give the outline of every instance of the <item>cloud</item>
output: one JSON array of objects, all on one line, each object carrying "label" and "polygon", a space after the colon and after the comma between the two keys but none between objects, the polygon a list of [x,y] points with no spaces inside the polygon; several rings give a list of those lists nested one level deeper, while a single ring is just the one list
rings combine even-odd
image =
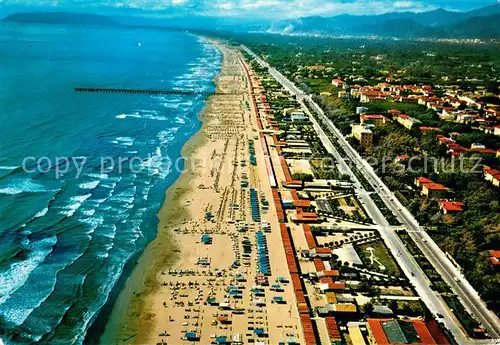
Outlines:
[{"label": "cloud", "polygon": [[415,7],[415,3],[411,1],[396,1],[393,6],[396,8],[410,8]]}]

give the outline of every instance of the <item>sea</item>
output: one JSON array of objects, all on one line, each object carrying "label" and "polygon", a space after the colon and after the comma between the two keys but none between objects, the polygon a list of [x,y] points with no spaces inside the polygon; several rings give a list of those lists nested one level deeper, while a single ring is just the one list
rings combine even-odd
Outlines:
[{"label": "sea", "polygon": [[181,148],[201,126],[199,115],[207,99],[199,95],[163,95],[75,92],[74,87],[215,91],[214,78],[219,73],[222,57],[214,46],[192,34],[161,29],[61,25],[0,23],[0,338],[7,344],[82,344],[104,305],[110,302],[111,291],[127,272],[123,267],[136,257],[157,234],[157,214],[164,201],[166,189],[176,180],[182,167]]}]

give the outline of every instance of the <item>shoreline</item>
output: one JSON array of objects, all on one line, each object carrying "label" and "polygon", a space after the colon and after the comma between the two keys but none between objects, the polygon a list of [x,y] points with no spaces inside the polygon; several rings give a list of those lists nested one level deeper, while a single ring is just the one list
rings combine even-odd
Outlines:
[{"label": "shoreline", "polygon": [[237,49],[216,42],[224,56],[220,72],[216,80],[218,93],[211,97],[203,113],[203,124],[201,130],[183,149],[183,155],[189,156],[187,169],[167,193],[167,200],[158,215],[160,219],[158,236],[145,250],[111,317],[108,329],[101,339],[101,344],[180,344],[184,341],[208,344],[223,338],[240,344],[243,339],[255,342],[265,337],[268,344],[277,344],[292,336],[301,341],[301,322],[289,268],[275,198],[276,188],[272,188],[269,172],[270,158],[253,93],[255,88],[245,63]]},{"label": "shoreline", "polygon": [[[157,282],[157,273],[173,266],[182,256],[172,228],[173,224],[179,224],[188,219],[190,215],[189,211],[181,205],[181,197],[194,189],[189,183],[194,173],[192,164],[184,164],[183,169],[173,184],[166,189],[164,201],[157,214],[158,220],[157,235],[136,258],[134,266],[131,273],[124,283],[122,290],[118,292],[107,321],[102,327],[103,331],[98,343],[104,345],[116,344],[135,338],[130,343],[142,344],[141,336],[136,336],[137,329],[146,328],[147,320],[137,320],[142,311],[147,310],[150,303],[145,297],[152,294],[160,288]],[[194,152],[205,144],[207,140],[205,131],[207,124],[204,118],[213,100],[213,96],[209,96],[202,110],[198,113],[198,118],[201,122],[201,126],[182,147],[180,156],[184,158],[184,163],[189,162]],[[201,37],[201,39],[213,45],[222,54],[222,59],[218,74],[214,79],[215,89],[218,90],[217,78],[222,74],[223,62],[225,57],[218,41]],[[161,255],[156,254],[161,251]]]}]

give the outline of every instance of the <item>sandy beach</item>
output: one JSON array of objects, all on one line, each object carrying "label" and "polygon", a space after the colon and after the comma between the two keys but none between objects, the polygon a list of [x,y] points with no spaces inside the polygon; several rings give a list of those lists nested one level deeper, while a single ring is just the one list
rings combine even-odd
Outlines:
[{"label": "sandy beach", "polygon": [[[243,77],[243,70],[236,52],[221,44],[215,43],[224,56],[220,75],[215,80],[218,93],[210,98],[202,115],[203,127],[183,148],[183,155],[186,159],[184,172],[167,192],[165,203],[159,213],[159,227],[157,237],[145,250],[113,309],[107,328],[101,340],[101,344],[180,344],[187,340],[197,339],[201,344],[209,344],[217,337],[249,339],[258,333],[265,333],[264,342],[274,345],[286,337],[300,338],[300,323],[291,284],[286,283],[290,279],[279,232],[279,225],[272,205],[260,215],[262,223],[253,219],[250,206],[249,188],[253,188],[262,200],[273,200],[266,171],[249,163],[249,144],[257,134],[255,117],[248,108],[249,95],[247,82]],[[256,247],[256,231],[264,235],[268,249],[267,254],[270,273],[265,284],[279,286],[275,291],[260,289],[260,282],[255,281],[259,263]],[[264,166],[264,159],[260,142],[255,140],[255,154],[258,165]],[[279,279],[285,282],[280,286]]]}]

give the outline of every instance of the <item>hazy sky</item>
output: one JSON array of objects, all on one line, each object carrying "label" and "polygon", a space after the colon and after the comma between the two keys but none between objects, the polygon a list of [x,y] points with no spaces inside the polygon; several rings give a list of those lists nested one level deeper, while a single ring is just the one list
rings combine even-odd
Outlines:
[{"label": "hazy sky", "polygon": [[259,18],[287,18],[313,15],[330,16],[344,13],[355,14],[376,14],[394,11],[415,11],[420,12],[441,7],[446,9],[463,11],[494,4],[500,2],[500,0],[106,0],[102,1],[94,0],[0,0],[0,10],[5,13],[21,6],[38,7],[43,9],[89,11],[101,13],[112,12],[129,13],[146,12],[161,15],[180,15],[191,14],[225,16],[241,16]]}]

